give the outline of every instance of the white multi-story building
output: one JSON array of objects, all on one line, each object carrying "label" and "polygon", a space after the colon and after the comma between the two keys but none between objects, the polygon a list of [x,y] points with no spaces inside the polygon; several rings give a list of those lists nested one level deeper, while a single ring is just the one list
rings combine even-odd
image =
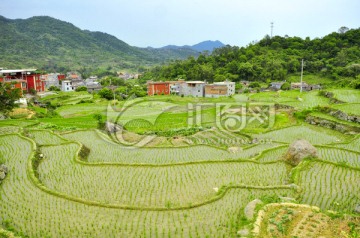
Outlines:
[{"label": "white multi-story building", "polygon": [[72,81],[70,80],[63,80],[62,83],[61,87],[61,91],[67,92],[74,91],[74,86],[72,85]]}]

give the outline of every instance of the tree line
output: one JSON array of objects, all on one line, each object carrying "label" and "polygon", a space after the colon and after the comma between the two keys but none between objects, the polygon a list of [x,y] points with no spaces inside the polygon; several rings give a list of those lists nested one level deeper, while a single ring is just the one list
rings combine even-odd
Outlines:
[{"label": "tree line", "polygon": [[299,73],[301,69],[301,60],[304,59],[305,63],[304,71],[308,73],[321,75],[336,80],[342,77],[350,77],[359,80],[360,68],[360,28],[356,29],[349,29],[345,27],[341,27],[338,32],[334,32],[322,38],[311,39],[307,37],[303,39],[299,37],[279,36],[271,37],[267,35],[258,42],[254,42],[245,47],[232,46],[228,45],[222,48],[215,49],[210,56],[207,52],[203,52],[198,58],[190,57],[185,60],[176,60],[167,65],[155,67],[143,75],[142,80],[169,80],[174,79],[199,80],[211,82],[222,81],[226,79],[237,82],[241,80],[267,82],[284,80],[290,75]]}]

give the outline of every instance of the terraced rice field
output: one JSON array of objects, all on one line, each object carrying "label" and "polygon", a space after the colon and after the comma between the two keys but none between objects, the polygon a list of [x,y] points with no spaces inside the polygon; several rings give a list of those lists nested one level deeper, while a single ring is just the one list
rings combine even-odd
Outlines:
[{"label": "terraced rice field", "polygon": [[[281,197],[292,197],[300,202],[318,206],[323,209],[352,213],[355,205],[359,203],[360,163],[358,144],[359,138],[312,126],[302,125],[282,129],[262,134],[253,134],[251,138],[245,135],[229,134],[221,134],[215,131],[205,131],[188,138],[195,142],[191,145],[172,148],[131,148],[114,142],[106,135],[94,130],[82,130],[59,135],[48,130],[23,129],[12,126],[0,127],[0,164],[5,163],[9,169],[8,175],[0,185],[0,229],[13,230],[15,234],[30,237],[235,237],[242,226],[245,205],[256,198]],[[281,158],[291,142],[301,136],[317,146],[319,159],[303,162],[291,174],[291,169]],[[221,139],[257,139],[257,141],[269,139],[267,143],[224,144],[211,143],[217,136]],[[78,157],[85,145],[90,151],[86,158]],[[209,140],[210,144],[201,143],[200,139]]]},{"label": "terraced rice field", "polygon": [[315,145],[322,145],[334,143],[344,142],[350,138],[350,137],[342,133],[328,129],[320,127],[307,125],[302,125],[298,126],[294,126],[282,129],[277,130],[262,134],[256,135],[257,134],[251,135],[254,137],[271,140],[277,142],[290,143],[298,139],[304,139]]},{"label": "terraced rice field", "polygon": [[355,207],[360,201],[359,193],[360,194],[360,171],[357,169],[351,169],[344,167],[336,166],[332,164],[317,162],[312,162],[308,164],[308,168],[301,171],[297,182],[303,189],[301,197],[301,202],[317,206],[323,209],[335,210],[336,211],[352,212]]}]

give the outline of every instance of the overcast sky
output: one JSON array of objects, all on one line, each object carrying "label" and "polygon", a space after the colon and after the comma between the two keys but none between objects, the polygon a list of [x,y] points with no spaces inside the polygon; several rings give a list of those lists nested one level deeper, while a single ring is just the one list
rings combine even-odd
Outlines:
[{"label": "overcast sky", "polygon": [[245,46],[253,41],[259,40],[271,32],[270,23],[274,22],[274,35],[283,35],[306,37],[321,37],[338,30],[342,25],[351,28],[360,28],[360,0],[354,0],[272,0],[147,0],[24,0],[0,0],[0,14],[10,19],[27,18],[34,16],[45,15],[69,22],[82,29],[105,32],[113,35],[131,45],[142,47],[159,47],[171,44],[178,45],[192,45],[205,40],[219,40],[226,44],[241,46]]}]

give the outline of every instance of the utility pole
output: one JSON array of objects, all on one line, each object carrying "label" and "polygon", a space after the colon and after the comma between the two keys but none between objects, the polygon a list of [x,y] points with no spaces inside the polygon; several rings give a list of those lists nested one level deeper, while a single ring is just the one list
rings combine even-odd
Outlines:
[{"label": "utility pole", "polygon": [[304,61],[302,58],[301,71],[300,85],[301,83],[300,88],[300,93],[302,93],[303,85],[303,73]]},{"label": "utility pole", "polygon": [[274,22],[271,22],[271,34],[270,38],[274,37],[273,36],[273,34]]}]

